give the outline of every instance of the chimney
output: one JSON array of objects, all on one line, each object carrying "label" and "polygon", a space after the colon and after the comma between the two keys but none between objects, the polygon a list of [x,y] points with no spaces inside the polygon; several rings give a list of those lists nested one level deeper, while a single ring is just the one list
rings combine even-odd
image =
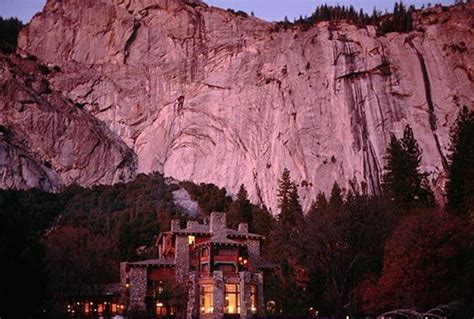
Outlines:
[{"label": "chimney", "polygon": [[187,221],[187,227],[185,228],[189,229],[193,227],[198,225],[198,222],[196,221]]},{"label": "chimney", "polygon": [[211,233],[218,233],[224,231],[226,227],[226,213],[218,212],[213,212],[211,213],[210,222],[210,229]]},{"label": "chimney", "polygon": [[238,226],[238,231],[246,233],[248,233],[248,224],[246,223],[240,223]]},{"label": "chimney", "polygon": [[180,229],[180,221],[176,219],[175,219],[171,221],[171,231],[179,231]]}]

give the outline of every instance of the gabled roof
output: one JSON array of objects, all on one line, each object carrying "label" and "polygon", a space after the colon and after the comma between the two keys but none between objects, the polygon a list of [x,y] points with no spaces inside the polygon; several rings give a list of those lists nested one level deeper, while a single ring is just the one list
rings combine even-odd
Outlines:
[{"label": "gabled roof", "polygon": [[[209,225],[195,224],[190,227],[178,230],[173,231],[161,232],[156,242],[157,246],[163,236],[172,234],[183,235],[216,235],[210,231]],[[253,233],[227,228],[222,232],[225,232],[228,237],[241,238],[265,239],[265,237],[261,235]]]},{"label": "gabled roof", "polygon": [[258,239],[264,239],[265,237],[261,235],[253,233],[247,232],[231,229],[226,229],[228,233],[228,236],[235,237],[246,237]]},{"label": "gabled roof", "polygon": [[229,239],[226,232],[222,232],[214,235],[208,240],[207,241],[196,244],[196,246],[200,246],[205,245],[210,243],[214,244],[231,245],[233,245],[242,246],[246,244],[240,242]]},{"label": "gabled roof", "polygon": [[150,260],[146,260],[135,262],[131,262],[127,264],[130,266],[155,266],[170,267],[175,266],[175,264],[174,260],[168,259],[148,259]]},{"label": "gabled roof", "polygon": [[195,233],[200,234],[210,234],[210,229],[209,225],[196,224],[184,229],[179,229],[181,230],[174,231],[174,233],[181,234],[191,234]]}]

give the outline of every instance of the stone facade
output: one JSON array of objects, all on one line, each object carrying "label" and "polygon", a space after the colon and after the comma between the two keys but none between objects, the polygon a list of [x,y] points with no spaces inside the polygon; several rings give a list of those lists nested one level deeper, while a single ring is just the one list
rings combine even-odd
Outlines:
[{"label": "stone facade", "polygon": [[200,294],[198,282],[198,275],[196,272],[192,272],[189,274],[188,289],[188,296],[187,305],[186,318],[192,319],[194,318],[198,318],[199,314],[199,298]]},{"label": "stone facade", "polygon": [[188,279],[189,269],[189,249],[188,238],[185,236],[176,236],[175,253],[175,266],[177,278],[178,282],[184,282],[187,277]]},{"label": "stone facade", "polygon": [[256,276],[257,282],[257,315],[262,318],[265,314],[265,308],[264,293],[263,295],[264,289],[264,282],[263,275],[262,273],[258,273],[254,276]]},{"label": "stone facade", "polygon": [[146,307],[145,306],[145,300],[147,289],[147,269],[144,267],[132,267],[128,273],[128,278],[130,282],[129,290],[130,294],[129,309],[135,312],[145,312]]},{"label": "stone facade", "polygon": [[255,239],[248,239],[247,241],[248,257],[249,255],[250,264],[252,269],[250,269],[254,271],[256,270],[256,266],[260,261],[260,241]]},{"label": "stone facade", "polygon": [[211,215],[210,224],[210,232],[216,234],[220,233],[226,229],[226,214],[224,213],[213,212]]},{"label": "stone facade", "polygon": [[212,275],[213,279],[213,314],[212,319],[223,319],[225,300],[224,288],[225,286],[224,279],[222,271],[214,271]]},{"label": "stone facade", "polygon": [[[260,243],[263,237],[249,232],[247,224],[240,224],[237,230],[226,228],[226,214],[214,212],[210,217],[209,224],[200,224],[194,221],[187,222],[186,228],[181,228],[178,220],[171,221],[170,231],[160,234],[156,244],[159,258],[136,262],[125,262],[120,265],[121,282],[124,288],[123,298],[128,310],[137,313],[147,313],[148,315],[159,312],[162,302],[159,291],[165,287],[165,282],[176,284],[187,289],[181,299],[188,298],[183,303],[179,316],[189,319],[223,319],[226,314],[245,319],[250,319],[258,312],[259,317],[264,314],[263,274],[260,267],[264,267],[260,260]],[[170,305],[165,306],[168,314]],[[180,290],[176,286],[173,290]]]},{"label": "stone facade", "polygon": [[251,273],[249,272],[241,272],[239,273],[240,283],[240,297],[241,307],[240,318],[243,319],[247,319],[252,317],[251,306],[250,293],[250,289]]}]

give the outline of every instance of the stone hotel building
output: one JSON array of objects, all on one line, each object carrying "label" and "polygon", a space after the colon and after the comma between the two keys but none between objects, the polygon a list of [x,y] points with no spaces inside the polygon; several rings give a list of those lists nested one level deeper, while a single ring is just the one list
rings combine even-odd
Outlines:
[{"label": "stone hotel building", "polygon": [[176,310],[165,306],[160,297],[166,283],[177,283],[177,287],[186,287],[187,303],[186,318],[250,318],[264,315],[263,269],[269,267],[260,260],[260,249],[263,236],[249,232],[247,224],[240,224],[237,230],[226,228],[226,213],[212,212],[208,225],[190,221],[185,228],[181,228],[178,220],[171,221],[171,230],[160,234],[156,243],[159,258],[136,262],[121,262],[121,283],[124,288],[123,297],[127,309],[144,312],[156,316],[173,315]]}]

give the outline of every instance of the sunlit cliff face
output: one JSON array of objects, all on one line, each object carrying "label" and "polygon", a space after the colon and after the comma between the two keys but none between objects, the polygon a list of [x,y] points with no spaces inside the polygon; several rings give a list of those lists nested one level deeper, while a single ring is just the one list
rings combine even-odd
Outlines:
[{"label": "sunlit cliff face", "polygon": [[[16,97],[15,107],[9,102],[12,95],[2,95],[3,105],[7,106],[1,121],[27,144],[3,142],[11,151],[2,160],[11,164],[24,152],[32,162],[8,169],[1,182],[3,187],[13,186],[23,188],[39,185],[49,191],[74,182],[87,186],[98,183],[111,183],[132,178],[138,172],[160,171],[177,179],[216,183],[234,193],[243,182],[253,201],[266,204],[275,212],[277,181],[284,167],[288,168],[298,184],[303,203],[307,207],[318,191],[327,191],[336,180],[347,189],[356,189],[373,193],[379,190],[384,163],[383,157],[391,134],[400,135],[406,124],[410,124],[423,151],[422,164],[437,192],[441,192],[449,143],[449,131],[461,105],[472,106],[474,97],[472,46],[473,5],[453,7],[446,11],[435,8],[417,19],[415,32],[404,34],[391,33],[378,38],[373,27],[360,28],[344,22],[332,23],[322,22],[307,31],[298,29],[276,30],[275,26],[256,18],[247,18],[197,2],[173,0],[99,1],[60,1],[50,0],[42,13],[36,16],[20,35],[18,52],[34,54],[40,61],[56,71],[36,76],[46,79],[53,93],[40,94],[36,89],[11,88],[15,93],[33,97],[33,107],[20,108],[24,101]],[[68,132],[62,143],[50,143],[65,136],[64,130],[53,129],[61,120],[66,127],[77,125],[78,129]],[[7,83],[16,76],[3,71],[0,81]],[[51,94],[59,94],[68,106],[50,99]],[[45,170],[40,183],[36,175]]]}]

